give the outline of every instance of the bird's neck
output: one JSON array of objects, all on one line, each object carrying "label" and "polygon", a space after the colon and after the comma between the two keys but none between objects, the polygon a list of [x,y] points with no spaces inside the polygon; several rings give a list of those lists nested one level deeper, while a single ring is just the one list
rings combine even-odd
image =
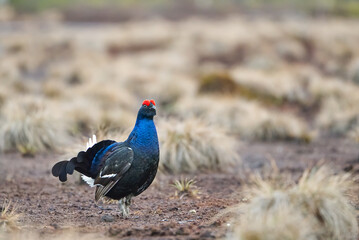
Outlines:
[{"label": "bird's neck", "polygon": [[156,128],[153,119],[147,118],[139,118],[138,116],[135,126],[130,135],[128,140],[130,144],[136,147],[148,148],[153,149],[153,147],[158,148],[158,140]]}]

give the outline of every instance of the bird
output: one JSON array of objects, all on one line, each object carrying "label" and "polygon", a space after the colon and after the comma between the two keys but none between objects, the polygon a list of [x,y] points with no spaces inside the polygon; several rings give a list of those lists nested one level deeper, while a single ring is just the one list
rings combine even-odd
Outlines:
[{"label": "bird", "polygon": [[59,178],[61,182],[67,181],[67,174],[71,175],[75,170],[81,173],[84,180],[91,186],[95,186],[95,201],[97,202],[103,197],[118,200],[119,209],[126,218],[129,214],[129,208],[133,197],[137,196],[147,189],[153,181],[157,173],[159,161],[159,144],[156,127],[154,123],[154,117],[156,114],[156,106],[155,101],[146,99],[143,102],[138,112],[135,126],[126,140],[122,142],[117,142],[113,140],[103,140],[91,146],[85,151],[80,151],[73,159],[57,162],[52,169],[52,175]]}]

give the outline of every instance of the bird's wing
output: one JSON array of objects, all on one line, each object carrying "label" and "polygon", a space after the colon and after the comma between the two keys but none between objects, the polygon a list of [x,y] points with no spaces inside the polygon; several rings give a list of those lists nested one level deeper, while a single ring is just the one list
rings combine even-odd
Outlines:
[{"label": "bird's wing", "polygon": [[113,148],[109,154],[105,156],[107,158],[104,165],[101,169],[94,182],[95,185],[97,186],[95,194],[95,200],[98,201],[101,197],[106,195],[128,170],[131,166],[134,156],[133,150],[125,145],[120,145]]}]

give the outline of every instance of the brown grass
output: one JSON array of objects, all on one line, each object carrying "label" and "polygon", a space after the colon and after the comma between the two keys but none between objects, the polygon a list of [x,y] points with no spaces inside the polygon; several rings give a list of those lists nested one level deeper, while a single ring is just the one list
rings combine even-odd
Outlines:
[{"label": "brown grass", "polygon": [[254,216],[241,220],[240,223],[232,223],[233,225],[240,224],[240,227],[236,226],[233,226],[233,232],[229,233],[227,239],[252,240],[276,240],[280,239],[297,240],[316,240],[316,239],[309,230],[310,228],[309,222],[300,214],[294,209],[287,207],[282,207],[275,212],[264,215],[263,214],[256,217]]},{"label": "brown grass", "polygon": [[7,102],[1,112],[0,141],[0,151],[12,151],[16,150],[21,152],[23,154],[33,154],[37,152],[41,152],[47,150],[58,150],[68,137],[63,124],[54,118],[40,101],[40,99],[32,98],[25,98],[17,100],[13,99]]},{"label": "brown grass", "polygon": [[172,185],[176,188],[175,197],[179,197],[181,200],[184,196],[185,197],[199,198],[199,191],[197,187],[195,185],[196,181],[193,179],[188,180],[187,178],[185,179],[181,178],[183,179],[177,180],[176,179]]},{"label": "brown grass", "polygon": [[3,232],[7,232],[15,230],[17,230],[20,228],[19,221],[21,215],[16,212],[16,207],[10,202],[12,201],[7,201],[5,200],[1,208],[0,219],[0,234],[3,230]]},{"label": "brown grass", "polygon": [[247,101],[240,98],[223,97],[217,96],[210,97],[206,96],[185,99],[177,103],[176,108],[176,113],[182,116],[194,116],[199,117],[210,123],[214,124],[228,130],[229,132],[238,134],[243,138],[249,139],[270,140],[276,139],[289,140],[297,140],[307,142],[311,140],[313,135],[309,130],[304,121],[294,115],[283,112],[275,111],[269,111],[257,103],[252,101]]},{"label": "brown grass", "polygon": [[157,75],[150,81],[142,83],[142,87],[140,95],[144,98],[152,98],[156,99],[156,105],[160,106],[159,111],[163,112],[170,109],[178,100],[188,96],[194,96],[197,89],[197,85],[195,81],[185,76],[180,75],[173,76],[169,73],[162,73]]},{"label": "brown grass", "polygon": [[230,238],[249,240],[256,239],[270,239],[267,234],[272,231],[271,236],[275,236],[279,239],[322,239],[337,240],[342,239],[355,240],[358,232],[358,227],[355,212],[344,194],[354,185],[349,176],[341,174],[335,175],[326,167],[309,169],[305,171],[297,184],[287,186],[279,185],[272,181],[265,181],[260,178],[256,178],[256,185],[249,187],[249,193],[250,199],[249,203],[242,203],[228,211],[238,214],[234,221],[232,230],[233,232]]},{"label": "brown grass", "polygon": [[[329,130],[329,132],[338,135],[344,135],[355,129],[359,124],[359,112],[357,108],[357,104],[359,104],[359,99],[355,95],[342,98],[333,97],[325,99],[322,103],[322,106],[316,118],[316,123],[318,127],[325,130]],[[351,97],[351,100],[347,100],[344,98],[348,98]]]},{"label": "brown grass", "polygon": [[248,68],[238,67],[231,70],[231,75],[240,89],[240,94],[247,98],[257,100],[262,102],[265,104],[272,104],[279,105],[285,103],[297,103],[306,106],[313,104],[313,100],[307,91],[305,83],[302,79],[296,76],[296,69],[284,70],[289,68],[287,65],[286,68],[266,71]]},{"label": "brown grass", "polygon": [[228,73],[224,72],[211,72],[213,73],[202,74],[204,75],[200,76],[200,81],[199,92],[204,93],[214,93],[231,94],[235,93],[237,91],[237,87],[236,84],[232,78]]},{"label": "brown grass", "polygon": [[57,231],[53,233],[48,233],[33,231],[29,231],[5,232],[0,232],[1,233],[0,238],[2,240],[4,239],[9,240],[70,240],[75,239],[84,240],[107,239],[111,239],[108,237],[104,236],[104,234],[90,233],[88,233],[80,232],[75,229],[64,229],[66,230]]},{"label": "brown grass", "polygon": [[[91,134],[91,130],[105,124],[113,128],[125,129],[131,126],[139,105],[144,98],[155,98],[158,103],[158,114],[170,114],[186,118],[190,115],[202,118],[242,137],[244,139],[309,141],[313,136],[305,121],[289,112],[300,112],[311,126],[313,115],[315,119],[314,131],[333,132],[344,136],[358,125],[357,96],[358,86],[349,81],[355,78],[359,53],[357,46],[358,33],[352,30],[358,26],[358,21],[334,19],[323,21],[318,19],[300,22],[290,20],[282,21],[272,21],[268,19],[256,19],[252,21],[239,17],[230,17],[226,19],[193,19],[174,23],[163,20],[123,23],[120,27],[110,24],[102,27],[80,28],[75,31],[60,22],[53,26],[51,31],[38,31],[37,23],[30,22],[26,31],[10,31],[0,42],[5,54],[0,60],[0,75],[2,87],[0,91],[0,106],[5,107],[12,99],[30,95],[35,98],[41,95],[45,104],[53,108],[49,116],[55,115],[66,122],[66,128],[75,136]],[[33,153],[40,150],[22,143],[21,151]],[[11,113],[2,113],[1,122],[6,122]],[[242,98],[230,98],[222,100],[223,95],[234,95]],[[211,98],[198,93],[212,92]],[[151,33],[142,31],[145,26],[151,28]],[[215,95],[222,92],[221,100]],[[331,28],[326,28],[329,20]],[[202,81],[195,81],[202,76]]]},{"label": "brown grass", "polygon": [[197,119],[190,119],[182,121],[170,119],[160,121],[158,126],[161,152],[160,170],[165,172],[176,173],[205,171],[210,170],[215,171],[219,171],[227,169],[233,163],[239,160],[239,157],[236,151],[236,147],[237,143],[235,139],[229,136],[221,129],[204,123]]}]

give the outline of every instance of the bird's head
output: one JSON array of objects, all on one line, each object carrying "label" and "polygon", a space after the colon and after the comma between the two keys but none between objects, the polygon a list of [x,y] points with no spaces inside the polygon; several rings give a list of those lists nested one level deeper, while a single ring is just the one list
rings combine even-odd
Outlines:
[{"label": "bird's head", "polygon": [[147,100],[144,100],[140,109],[138,115],[144,118],[148,118],[152,119],[156,114],[156,105],[154,100],[153,99],[149,100],[145,99]]}]

